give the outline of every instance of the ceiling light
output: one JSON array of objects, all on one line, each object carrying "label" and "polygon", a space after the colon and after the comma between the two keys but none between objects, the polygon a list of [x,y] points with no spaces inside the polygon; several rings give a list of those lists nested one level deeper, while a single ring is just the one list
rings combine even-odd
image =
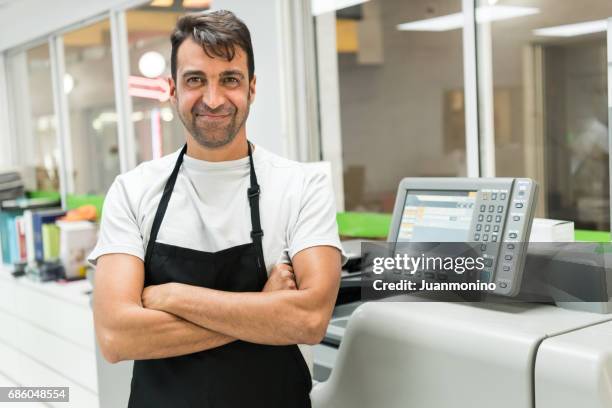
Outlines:
[{"label": "ceiling light", "polygon": [[167,107],[165,107],[161,109],[161,119],[167,122],[171,122],[173,120],[174,116],[171,108]]},{"label": "ceiling light", "polygon": [[[397,25],[397,29],[401,31],[447,31],[462,28],[464,24],[464,13],[453,14],[405,23]],[[539,9],[530,7],[504,6],[493,5],[480,7],[476,10],[476,23],[484,23],[503,20],[532,15],[539,13]]]},{"label": "ceiling light", "polygon": [[152,2],[151,0],[150,6],[155,7],[171,7],[173,4],[174,0],[153,0]]},{"label": "ceiling light", "polygon": [[370,0],[311,0],[311,10],[313,15],[316,16],[330,12],[343,9],[348,7],[355,6],[366,2]]},{"label": "ceiling light", "polygon": [[183,0],[183,7],[188,8],[197,8],[206,9],[210,8],[210,6],[211,0]]},{"label": "ceiling light", "polygon": [[414,22],[404,23],[397,25],[397,29],[401,31],[445,31],[457,29],[463,27],[464,17],[462,13],[458,13],[454,14],[448,15],[433,18],[415,21]]},{"label": "ceiling light", "polygon": [[131,117],[132,122],[136,122],[140,121],[144,119],[144,113],[141,111],[133,111]]},{"label": "ceiling light", "polygon": [[605,32],[607,29],[607,20],[599,20],[595,21],[591,21],[579,23],[543,28],[533,30],[534,35],[540,36],[559,37],[568,37],[577,36],[601,32]]},{"label": "ceiling light", "polygon": [[140,57],[138,65],[141,73],[146,77],[151,78],[155,78],[160,76],[164,71],[166,67],[166,63],[164,57],[158,52],[154,51],[150,51],[145,53]]},{"label": "ceiling light", "polygon": [[64,76],[64,83],[63,85],[64,89],[64,93],[67,95],[71,93],[71,92],[74,88],[74,79],[71,74],[66,73]]}]

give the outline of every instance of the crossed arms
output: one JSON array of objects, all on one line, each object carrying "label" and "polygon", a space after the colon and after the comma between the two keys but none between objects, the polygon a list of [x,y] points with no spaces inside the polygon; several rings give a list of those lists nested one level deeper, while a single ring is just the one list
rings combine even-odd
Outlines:
[{"label": "crossed arms", "polygon": [[255,343],[279,345],[290,344],[316,344],[322,339],[331,316],[340,280],[341,257],[338,249],[330,246],[316,246],[299,251],[292,259],[292,266],[278,265],[274,268],[262,292],[228,292],[176,283],[144,287],[144,264],[141,259],[127,254],[108,254],[98,258],[94,288],[94,318],[96,333],[103,356],[110,362],[179,356],[218,347],[238,339]]}]

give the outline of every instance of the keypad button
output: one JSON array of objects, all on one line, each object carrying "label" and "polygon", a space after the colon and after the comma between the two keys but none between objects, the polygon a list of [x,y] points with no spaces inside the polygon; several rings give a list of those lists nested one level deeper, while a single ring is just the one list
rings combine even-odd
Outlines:
[{"label": "keypad button", "polygon": [[513,250],[515,247],[515,245],[511,243],[510,243],[508,244],[507,245],[507,249]]},{"label": "keypad button", "polygon": [[482,227],[482,226],[481,224],[477,224],[476,227],[476,231],[481,231]]},{"label": "keypad button", "polygon": [[480,212],[485,212],[486,210],[486,204],[485,206],[484,204],[480,206]]},{"label": "keypad button", "polygon": [[500,215],[496,215],[495,220],[497,223],[501,222],[502,218]]},{"label": "keypad button", "polygon": [[488,192],[483,192],[482,195],[482,199],[484,200],[488,200],[489,194]]},{"label": "keypad button", "polygon": [[503,267],[503,271],[507,272],[510,271],[511,267],[507,265],[504,265]]},{"label": "keypad button", "polygon": [[499,287],[504,289],[508,287],[508,283],[505,281],[500,281],[502,280],[498,281],[498,285]]},{"label": "keypad button", "polygon": [[493,216],[491,215],[487,215],[486,220],[488,221],[486,222],[491,222],[493,218]]},{"label": "keypad button", "polygon": [[513,217],[513,221],[520,221],[520,216],[516,215],[514,216]]},{"label": "keypad button", "polygon": [[498,238],[499,237],[495,234],[494,233],[491,237],[491,241],[493,242],[497,242]]},{"label": "keypad button", "polygon": [[500,195],[500,199],[503,200],[505,200],[507,198],[507,194],[505,193],[501,193]]},{"label": "keypad button", "polygon": [[486,231],[484,232],[489,232],[490,230],[490,225],[485,225],[484,230]]},{"label": "keypad button", "polygon": [[489,208],[489,212],[493,212],[495,211],[495,207],[494,205],[490,205]]},{"label": "keypad button", "polygon": [[487,267],[491,267],[493,264],[493,259],[491,258],[485,258],[484,263],[485,266]]},{"label": "keypad button", "polygon": [[517,237],[517,233],[512,233],[514,232],[510,233],[509,234],[509,238],[514,239],[518,238]]},{"label": "keypad button", "polygon": [[497,198],[497,193],[492,193],[491,195],[491,199],[494,200],[498,199]]},{"label": "keypad button", "polygon": [[486,241],[484,242],[488,241],[489,236],[487,235],[489,234],[484,234],[483,237],[483,241]]},{"label": "keypad button", "polygon": [[497,212],[500,213],[502,213],[504,208],[502,207],[504,206],[498,206],[497,208]]},{"label": "keypad button", "polygon": [[499,227],[500,229],[499,225],[495,225],[494,227],[493,225],[493,231],[495,232],[499,232]]},{"label": "keypad button", "polygon": [[478,221],[481,222],[484,220],[484,215],[480,214],[478,216]]},{"label": "keypad button", "polygon": [[517,208],[523,208],[523,203],[516,203],[515,206]]},{"label": "keypad button", "polygon": [[482,245],[481,243],[480,250],[484,252],[485,251],[487,250],[487,244],[483,243]]},{"label": "keypad button", "polygon": [[475,233],[474,235],[474,239],[475,241],[479,241],[480,239],[480,235],[479,233]]},{"label": "keypad button", "polygon": [[512,260],[513,258],[513,256],[509,254],[508,254],[504,256],[504,259],[508,261]]}]

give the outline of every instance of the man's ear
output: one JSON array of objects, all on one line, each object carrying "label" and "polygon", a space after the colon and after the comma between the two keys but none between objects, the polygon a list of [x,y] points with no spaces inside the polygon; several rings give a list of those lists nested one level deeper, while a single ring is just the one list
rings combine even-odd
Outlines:
[{"label": "man's ear", "polygon": [[253,77],[250,82],[249,85],[249,104],[251,104],[254,102],[256,93],[256,77],[254,74]]},{"label": "man's ear", "polygon": [[176,91],[176,86],[174,81],[172,77],[168,77],[167,79],[169,87],[169,91],[170,99],[171,103],[176,106],[177,102]]}]

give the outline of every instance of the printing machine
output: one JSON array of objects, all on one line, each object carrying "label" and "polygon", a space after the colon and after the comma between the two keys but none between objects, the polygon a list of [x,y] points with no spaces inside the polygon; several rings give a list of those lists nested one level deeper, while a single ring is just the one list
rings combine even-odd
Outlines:
[{"label": "printing machine", "polygon": [[[393,407],[599,408],[612,407],[612,309],[612,272],[609,245],[567,243],[546,245],[530,245],[522,258],[512,264],[512,293],[495,293],[478,302],[440,302],[436,294],[415,292],[369,302],[353,301],[337,306],[323,343],[315,347],[315,383],[311,396],[314,408]],[[512,241],[507,239],[512,232],[517,242],[528,240],[537,190],[529,179],[405,179],[400,186],[388,241],[418,241],[419,234],[432,241],[430,232],[422,229],[441,228],[428,214],[439,216],[439,203],[450,207],[447,229],[458,229],[457,222],[464,215],[465,240],[473,240],[478,228],[477,220],[483,204],[485,219],[491,204],[495,213],[501,205],[501,247]],[[353,292],[361,284],[362,272],[343,274],[341,291]],[[495,283],[506,265],[504,252],[496,252],[489,279]],[[524,220],[523,226],[511,225],[507,220],[520,218]],[[505,199],[490,204],[493,196],[501,198],[503,192]]]}]

